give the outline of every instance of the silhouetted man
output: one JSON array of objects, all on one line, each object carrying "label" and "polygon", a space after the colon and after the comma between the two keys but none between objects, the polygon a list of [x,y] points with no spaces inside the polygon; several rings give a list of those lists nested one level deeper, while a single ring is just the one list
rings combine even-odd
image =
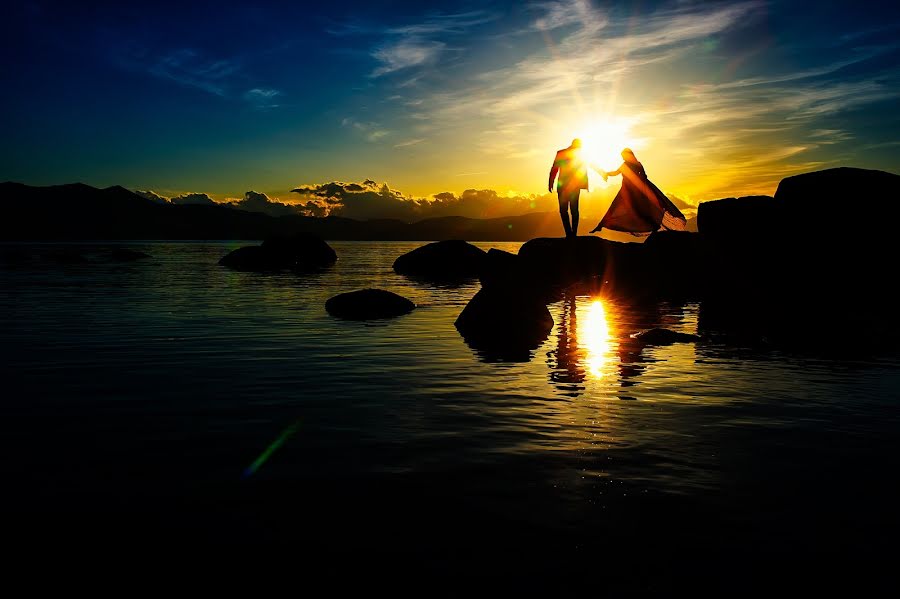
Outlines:
[{"label": "silhouetted man", "polygon": [[[577,232],[579,217],[579,199],[581,189],[588,189],[588,183],[587,166],[581,155],[582,140],[575,138],[569,147],[558,151],[549,175],[548,191],[552,192],[555,178],[558,172],[557,190],[560,214],[567,238],[572,237],[577,237]],[[569,219],[569,210],[571,210],[571,226]]]}]

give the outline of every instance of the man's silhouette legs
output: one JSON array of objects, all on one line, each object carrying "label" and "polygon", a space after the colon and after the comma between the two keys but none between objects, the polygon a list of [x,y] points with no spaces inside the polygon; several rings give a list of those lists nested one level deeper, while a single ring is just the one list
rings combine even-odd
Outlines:
[{"label": "man's silhouette legs", "polygon": [[[567,238],[577,236],[577,230],[579,219],[579,203],[580,189],[568,191],[561,187],[558,191],[559,209],[561,218],[565,232]],[[570,208],[572,217],[570,225],[569,214]]]},{"label": "man's silhouette legs", "polygon": [[[575,197],[570,201],[570,205],[572,225],[572,236],[577,238],[577,233],[579,221],[579,195],[575,195]],[[580,193],[580,190],[577,191]]]}]

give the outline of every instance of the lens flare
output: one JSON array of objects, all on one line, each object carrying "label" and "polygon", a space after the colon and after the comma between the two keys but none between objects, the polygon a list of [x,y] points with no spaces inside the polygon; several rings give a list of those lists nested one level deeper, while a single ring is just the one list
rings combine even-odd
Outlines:
[{"label": "lens flare", "polygon": [[299,425],[299,422],[295,422],[284,430],[245,470],[241,478],[247,478],[256,473],[259,469],[271,456],[279,448],[295,433]]}]

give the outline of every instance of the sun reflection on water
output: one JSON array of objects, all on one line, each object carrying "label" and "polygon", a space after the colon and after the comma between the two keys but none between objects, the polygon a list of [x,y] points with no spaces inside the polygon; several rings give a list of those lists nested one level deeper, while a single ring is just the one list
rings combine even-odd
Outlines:
[{"label": "sun reflection on water", "polygon": [[610,335],[606,311],[603,302],[597,298],[588,306],[586,316],[577,334],[579,340],[586,352],[585,361],[588,371],[593,378],[602,378],[604,374],[604,367],[609,360],[611,351],[610,342]]}]

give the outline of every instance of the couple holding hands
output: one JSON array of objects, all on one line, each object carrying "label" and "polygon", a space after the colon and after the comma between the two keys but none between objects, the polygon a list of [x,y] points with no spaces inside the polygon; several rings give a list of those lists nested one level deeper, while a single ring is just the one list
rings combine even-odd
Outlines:
[{"label": "couple holding hands", "polygon": [[[581,189],[588,189],[587,167],[589,166],[601,174],[605,182],[609,176],[622,175],[622,186],[601,221],[590,233],[599,232],[604,228],[630,233],[636,236],[645,236],[662,229],[685,230],[686,219],[676,206],[647,177],[645,170],[631,149],[626,148],[620,152],[624,161],[617,170],[607,172],[588,162],[581,155],[581,139],[574,139],[569,147],[558,151],[550,171],[548,189],[551,193],[558,173],[557,189],[560,213],[566,237],[576,237],[579,217],[579,199]],[[571,225],[568,217],[571,210]]]}]

